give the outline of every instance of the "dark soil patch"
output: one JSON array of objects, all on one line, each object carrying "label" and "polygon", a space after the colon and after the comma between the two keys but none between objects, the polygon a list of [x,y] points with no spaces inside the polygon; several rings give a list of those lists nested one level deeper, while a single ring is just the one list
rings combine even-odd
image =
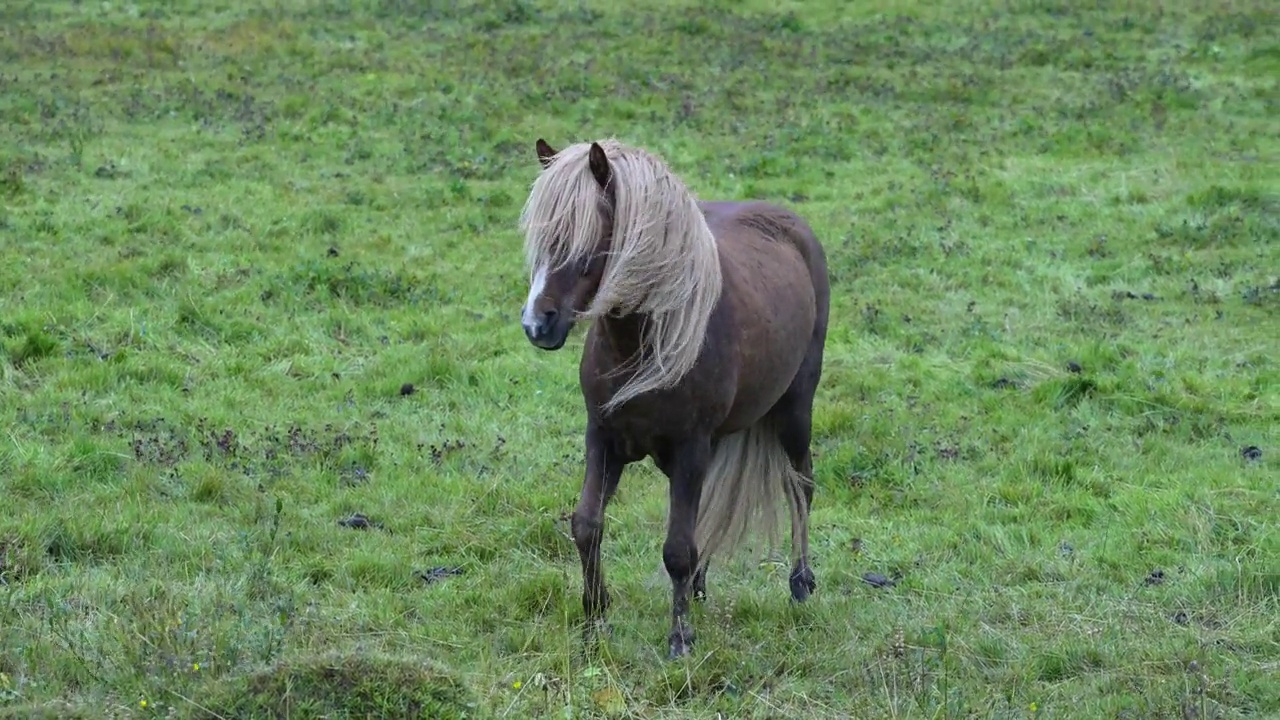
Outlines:
[{"label": "dark soil patch", "polygon": [[898,579],[889,577],[879,573],[868,572],[862,575],[862,580],[869,585],[875,588],[885,588],[892,587],[897,584]]},{"label": "dark soil patch", "polygon": [[1116,300],[1135,300],[1140,299],[1150,301],[1158,299],[1154,294],[1148,292],[1139,294],[1126,290],[1119,290],[1112,293],[1112,298]]},{"label": "dark soil patch", "polygon": [[364,530],[371,529],[384,529],[383,524],[372,520],[361,513],[354,513],[348,517],[338,520],[337,525],[352,529]]},{"label": "dark soil patch", "polygon": [[440,566],[417,572],[417,576],[427,584],[432,584],[440,581],[452,576],[461,576],[464,572],[462,568],[454,567],[446,567]]},{"label": "dark soil patch", "polygon": [[378,436],[376,425],[371,425],[366,429],[341,429],[331,424],[320,427],[306,427],[295,423],[283,428],[268,426],[257,429],[241,429],[213,425],[202,417],[191,427],[178,426],[162,418],[141,421],[110,421],[101,428],[104,433],[128,438],[135,462],[171,469],[189,459],[201,459],[216,466],[254,478],[281,476],[292,465],[300,461],[310,461],[345,471],[342,480],[347,484],[360,484],[368,480],[368,469],[343,457],[353,451],[369,460],[376,455]]}]

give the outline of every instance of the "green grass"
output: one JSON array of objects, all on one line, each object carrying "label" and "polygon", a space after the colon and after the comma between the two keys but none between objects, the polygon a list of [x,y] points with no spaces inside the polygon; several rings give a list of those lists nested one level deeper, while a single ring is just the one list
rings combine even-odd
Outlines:
[{"label": "green grass", "polygon": [[[210,716],[422,714],[435,717],[1280,717],[1280,301],[1280,55],[1269,2],[1106,3],[1045,0],[861,3],[359,0],[91,3],[26,0],[0,11],[0,472],[0,717]],[[669,590],[661,565],[666,481],[647,464],[630,471],[610,512],[605,552],[616,634],[594,657],[582,654],[579,567],[564,519],[580,486],[582,410],[575,379],[581,334],[557,355],[531,349],[517,324],[527,282],[515,220],[536,170],[535,138],[561,145],[611,134],[660,153],[701,197],[774,199],[797,207],[825,240],[835,288],[826,367],[814,417],[818,490],[812,532],[818,592],[807,606],[789,606],[784,566],[750,555],[712,569],[709,603],[694,610],[699,641],[689,662],[664,662]],[[359,511],[382,527],[349,530],[337,521]],[[899,581],[879,590],[861,580],[872,571]]]}]

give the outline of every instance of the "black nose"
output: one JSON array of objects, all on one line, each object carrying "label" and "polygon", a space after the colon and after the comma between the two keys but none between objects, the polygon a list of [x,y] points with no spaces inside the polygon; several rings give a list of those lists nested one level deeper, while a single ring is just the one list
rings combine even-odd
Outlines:
[{"label": "black nose", "polygon": [[558,311],[554,309],[549,309],[543,312],[542,325],[543,331],[545,332],[549,331],[554,324],[558,317]]}]

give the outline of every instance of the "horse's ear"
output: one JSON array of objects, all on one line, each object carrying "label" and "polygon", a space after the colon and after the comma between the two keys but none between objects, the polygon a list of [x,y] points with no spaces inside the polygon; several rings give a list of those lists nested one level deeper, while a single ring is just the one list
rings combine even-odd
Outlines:
[{"label": "horse's ear", "polygon": [[558,153],[543,139],[539,138],[536,142],[536,150],[538,158],[543,168],[549,167],[554,157]]},{"label": "horse's ear", "polygon": [[608,189],[612,173],[607,157],[602,147],[598,143],[593,142],[590,148],[589,155],[589,167],[600,186],[604,189]]}]

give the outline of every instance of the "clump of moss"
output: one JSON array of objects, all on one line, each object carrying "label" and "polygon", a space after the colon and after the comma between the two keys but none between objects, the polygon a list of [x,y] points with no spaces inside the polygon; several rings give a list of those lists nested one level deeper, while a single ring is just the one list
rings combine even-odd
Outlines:
[{"label": "clump of moss", "polygon": [[458,720],[481,717],[475,697],[456,675],[428,661],[388,656],[331,654],[320,657],[289,659],[255,673],[226,681],[200,710],[193,710],[193,717],[316,717],[339,718],[389,717]]}]

